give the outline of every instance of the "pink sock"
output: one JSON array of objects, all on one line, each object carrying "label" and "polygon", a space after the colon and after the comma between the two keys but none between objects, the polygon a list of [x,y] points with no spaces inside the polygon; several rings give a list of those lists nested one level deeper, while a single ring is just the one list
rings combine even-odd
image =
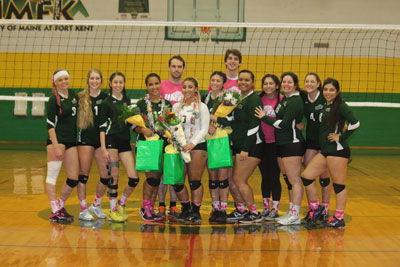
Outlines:
[{"label": "pink sock", "polygon": [[258,215],[257,209],[255,204],[251,205],[248,207],[248,208],[250,212]]},{"label": "pink sock", "polygon": [[121,199],[119,201],[119,205],[124,206],[125,206],[127,201],[127,196],[126,198],[124,194],[122,194]]},{"label": "pink sock", "polygon": [[58,201],[59,208],[63,208],[65,203],[65,201],[63,201],[60,197]]},{"label": "pink sock", "polygon": [[309,204],[309,208],[312,210],[314,210],[318,209],[319,205],[319,200],[313,200],[308,202]]},{"label": "pink sock", "polygon": [[335,216],[338,220],[342,220],[344,216],[344,210],[336,210],[335,212]]},{"label": "pink sock", "polygon": [[220,202],[218,201],[213,201],[212,204],[213,209],[215,210],[219,210],[220,206]]},{"label": "pink sock", "polygon": [[117,207],[116,202],[117,202],[116,198],[111,198],[109,199],[110,203],[110,209],[113,213],[113,211],[117,211]]},{"label": "pink sock", "polygon": [[99,196],[96,194],[93,205],[97,207],[101,205],[102,196]]},{"label": "pink sock", "polygon": [[279,206],[280,202],[281,201],[273,201],[273,210],[278,211]]},{"label": "pink sock", "polygon": [[142,208],[145,208],[151,205],[151,201],[147,199],[143,199]]},{"label": "pink sock", "polygon": [[155,201],[149,200],[149,204],[154,210],[155,202]]},{"label": "pink sock", "polygon": [[59,206],[57,202],[57,200],[52,200],[54,201],[50,201],[50,205],[52,210],[52,213],[54,213],[58,211],[59,210]]},{"label": "pink sock", "polygon": [[292,214],[296,216],[300,215],[299,214],[300,208],[300,206],[294,205],[293,206],[290,211],[291,213]]},{"label": "pink sock", "polygon": [[220,209],[221,210],[222,210],[226,211],[228,203],[226,202],[221,202]]},{"label": "pink sock", "polygon": [[271,202],[270,198],[263,198],[264,209],[269,210],[270,210],[270,202]]},{"label": "pink sock", "polygon": [[82,212],[83,211],[87,209],[87,203],[85,199],[78,201],[80,202],[80,206]]},{"label": "pink sock", "polygon": [[328,214],[329,202],[322,202],[322,205],[325,207],[324,214]]},{"label": "pink sock", "polygon": [[245,204],[243,203],[236,203],[236,207],[238,211],[242,213],[246,211],[245,206]]}]

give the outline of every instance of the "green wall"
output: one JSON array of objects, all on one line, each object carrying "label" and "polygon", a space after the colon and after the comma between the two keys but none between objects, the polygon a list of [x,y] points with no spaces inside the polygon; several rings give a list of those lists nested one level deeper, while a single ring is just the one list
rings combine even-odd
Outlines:
[{"label": "green wall", "polygon": [[[400,147],[400,140],[399,136],[400,128],[400,108],[356,107],[352,107],[352,109],[359,120],[361,124],[360,129],[355,132],[351,137],[350,142],[350,146],[371,147]],[[0,101],[0,118],[2,125],[0,132],[0,142],[4,141],[11,142],[19,142],[23,141],[30,142],[44,142],[47,137],[47,129],[45,117],[32,117],[30,113],[32,103],[28,102],[28,116],[24,117],[18,117],[14,116],[14,101]],[[139,98],[143,96],[145,92],[144,90],[127,90],[129,96],[133,98]],[[48,95],[50,90],[46,89],[42,90],[35,90],[35,92],[44,92]]]}]

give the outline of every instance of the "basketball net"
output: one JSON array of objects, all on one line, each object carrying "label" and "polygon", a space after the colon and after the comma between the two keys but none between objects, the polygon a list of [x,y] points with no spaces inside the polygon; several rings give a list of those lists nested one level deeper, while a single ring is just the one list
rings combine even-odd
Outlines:
[{"label": "basketball net", "polygon": [[204,44],[211,43],[211,34],[212,30],[216,27],[202,26],[197,26],[196,29],[196,31],[199,37],[199,43]]}]

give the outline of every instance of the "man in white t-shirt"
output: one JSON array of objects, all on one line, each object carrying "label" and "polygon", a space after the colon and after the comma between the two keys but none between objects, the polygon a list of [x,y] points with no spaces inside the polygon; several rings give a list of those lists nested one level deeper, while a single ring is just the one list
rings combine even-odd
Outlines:
[{"label": "man in white t-shirt", "polygon": [[[183,96],[182,89],[183,82],[182,75],[185,69],[185,61],[181,56],[177,55],[169,58],[169,66],[170,78],[161,82],[160,95],[165,99],[171,102],[172,106],[176,103],[182,100]],[[159,201],[159,207],[158,216],[166,216],[165,198],[167,192],[168,186],[163,184],[163,180],[159,187],[158,193]],[[170,204],[168,212],[168,216],[171,220],[176,219],[176,217],[180,215],[176,206],[176,202],[177,198],[174,190],[172,186],[169,186],[170,192]]]},{"label": "man in white t-shirt", "polygon": [[185,61],[181,56],[177,55],[170,58],[169,63],[170,78],[161,82],[161,86],[160,93],[162,97],[171,102],[172,106],[183,98],[182,87],[183,82],[182,75],[185,69]]}]

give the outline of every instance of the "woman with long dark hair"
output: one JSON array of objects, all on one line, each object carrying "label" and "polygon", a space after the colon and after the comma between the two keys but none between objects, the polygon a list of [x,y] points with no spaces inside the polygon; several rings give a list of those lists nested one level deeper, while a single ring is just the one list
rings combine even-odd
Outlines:
[{"label": "woman with long dark hair", "polygon": [[[321,148],[321,152],[314,157],[303,172],[302,177],[305,186],[312,184],[315,178],[328,169],[332,177],[334,191],[336,195],[336,210],[334,216],[330,217],[323,225],[327,227],[342,228],[346,227],[343,219],[344,215],[344,211],[347,199],[347,192],[345,184],[348,162],[351,154],[347,139],[360,125],[359,121],[357,120],[348,106],[342,99],[339,82],[335,79],[329,78],[324,81],[323,90],[323,95],[326,102],[319,116],[319,141]],[[318,199],[318,194],[315,189],[309,195],[310,200]],[[347,122],[347,130],[343,130]]]}]

